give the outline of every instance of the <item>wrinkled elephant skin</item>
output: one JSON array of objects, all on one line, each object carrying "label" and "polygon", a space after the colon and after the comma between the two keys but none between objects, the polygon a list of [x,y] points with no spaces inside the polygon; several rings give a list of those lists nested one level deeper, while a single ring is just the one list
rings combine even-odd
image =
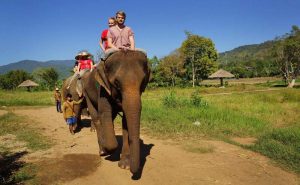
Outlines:
[{"label": "wrinkled elephant skin", "polygon": [[94,79],[100,84],[100,88],[97,92],[97,96],[94,92],[87,92],[89,93],[87,102],[98,106],[98,115],[99,121],[95,125],[97,133],[100,150],[101,153],[105,152],[112,153],[117,148],[118,144],[115,135],[113,121],[119,112],[123,112],[122,124],[123,142],[121,157],[119,163],[119,167],[126,169],[130,168],[131,173],[135,173],[139,170],[140,162],[140,131],[141,101],[141,94],[144,91],[149,80],[150,70],[147,59],[144,53],[137,51],[118,51],[110,56],[105,62],[101,62],[93,72],[92,72],[95,77],[90,84],[94,83]]}]

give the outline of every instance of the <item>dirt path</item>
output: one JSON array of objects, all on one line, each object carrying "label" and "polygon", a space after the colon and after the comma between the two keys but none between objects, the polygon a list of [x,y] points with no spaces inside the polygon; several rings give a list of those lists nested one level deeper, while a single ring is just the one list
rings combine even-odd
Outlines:
[{"label": "dirt path", "polygon": [[1,116],[7,113],[7,111],[5,110],[1,110],[0,108],[0,116]]},{"label": "dirt path", "polygon": [[[18,110],[14,110],[16,114],[29,116],[32,119],[36,120],[35,126],[39,128],[44,134],[51,137],[57,144],[49,150],[41,152],[36,152],[27,156],[25,160],[39,163],[41,167],[39,174],[43,184],[66,184],[79,185],[84,184],[91,185],[98,184],[102,185],[153,184],[189,184],[187,185],[196,184],[239,184],[265,184],[279,184],[286,185],[299,184],[299,180],[296,175],[285,171],[271,164],[270,160],[258,154],[221,141],[199,141],[199,145],[208,146],[214,150],[207,153],[193,153],[183,149],[182,145],[169,144],[173,142],[155,139],[145,135],[140,136],[144,143],[142,146],[142,172],[140,176],[133,179],[129,171],[120,169],[117,164],[118,160],[118,155],[100,159],[98,155],[98,148],[96,138],[96,133],[89,131],[89,128],[84,128],[78,133],[73,136],[69,133],[61,114],[55,112],[55,107],[47,107],[49,108]],[[117,128],[117,135],[119,132],[119,128]]]}]

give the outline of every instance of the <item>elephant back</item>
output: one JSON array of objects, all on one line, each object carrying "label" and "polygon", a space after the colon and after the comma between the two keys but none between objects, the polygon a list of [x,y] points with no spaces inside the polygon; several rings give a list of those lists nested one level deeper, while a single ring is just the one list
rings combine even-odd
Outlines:
[{"label": "elephant back", "polygon": [[119,50],[113,53],[106,59],[105,64],[105,65],[109,65],[111,63],[120,63],[118,62],[127,63],[134,63],[138,62],[142,64],[143,63],[147,63],[147,56],[145,52],[138,50]]}]

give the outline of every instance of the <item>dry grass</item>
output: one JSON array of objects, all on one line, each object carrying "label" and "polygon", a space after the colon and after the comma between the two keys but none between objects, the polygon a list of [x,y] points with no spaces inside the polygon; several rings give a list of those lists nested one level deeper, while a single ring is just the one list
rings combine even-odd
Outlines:
[{"label": "dry grass", "polygon": [[[255,84],[271,82],[279,81],[283,80],[281,78],[273,77],[260,77],[258,78],[249,78],[231,79],[225,79],[224,82],[224,84],[226,80],[229,84]],[[220,80],[218,79],[208,79],[210,80],[205,80],[202,82],[200,83],[203,85],[216,85],[220,84]]]}]

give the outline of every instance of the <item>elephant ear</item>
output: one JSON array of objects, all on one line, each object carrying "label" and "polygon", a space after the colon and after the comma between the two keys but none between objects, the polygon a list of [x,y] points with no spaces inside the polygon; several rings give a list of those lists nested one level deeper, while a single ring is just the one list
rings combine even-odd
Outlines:
[{"label": "elephant ear", "polygon": [[95,74],[95,78],[98,83],[103,87],[104,87],[106,91],[107,91],[109,95],[111,95],[111,91],[109,83],[105,74],[104,69],[105,69],[104,62],[99,62],[101,63],[97,66],[97,70]]},{"label": "elephant ear", "polygon": [[147,63],[147,68],[146,72],[147,70],[146,76],[142,83],[141,88],[141,92],[144,92],[148,83],[152,77],[152,75],[149,63]]}]

